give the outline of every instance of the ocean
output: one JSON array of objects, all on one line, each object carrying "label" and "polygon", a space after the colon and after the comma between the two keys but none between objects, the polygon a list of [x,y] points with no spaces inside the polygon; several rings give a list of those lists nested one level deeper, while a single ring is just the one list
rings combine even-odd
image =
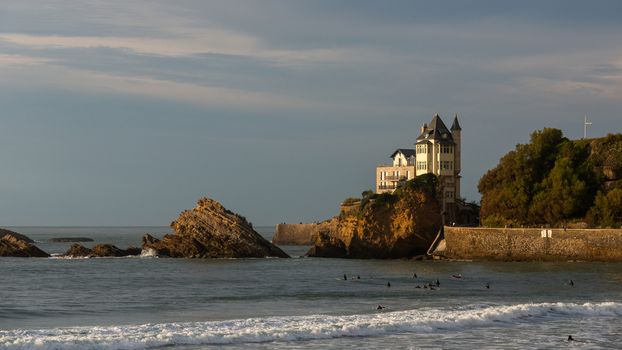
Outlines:
[{"label": "ocean", "polygon": [[[556,263],[322,259],[302,257],[308,247],[284,246],[293,259],[225,259],[205,260],[144,257],[79,259],[49,258],[0,258],[0,349],[377,349],[507,349],[579,348],[584,349],[620,349],[622,342],[622,264],[581,262]],[[81,236],[93,238],[95,242],[83,244],[112,243],[122,248],[140,244],[140,238],[145,232],[160,237],[171,230],[166,227],[8,227],[35,239],[39,247],[51,253],[63,253],[72,243],[49,243],[51,237]],[[274,227],[259,227],[258,231],[270,240]],[[438,281],[440,287],[423,288]],[[568,342],[568,334],[576,340]]]}]

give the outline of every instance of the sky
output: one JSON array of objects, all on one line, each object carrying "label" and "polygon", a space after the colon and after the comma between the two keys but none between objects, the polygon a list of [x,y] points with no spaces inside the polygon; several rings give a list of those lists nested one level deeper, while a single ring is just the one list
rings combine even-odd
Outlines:
[{"label": "sky", "polygon": [[478,201],[477,181],[518,143],[528,142],[530,132],[547,127],[560,128],[571,140],[582,137],[584,114],[593,122],[587,136],[602,136],[622,130],[622,1],[342,1],[338,0],[280,1],[142,1],[136,0],[74,1],[1,0],[0,9],[0,226],[62,225],[168,225],[183,209],[192,208],[200,196],[212,197],[257,225],[323,220],[338,213],[340,201],[374,187],[376,165],[389,162],[389,155],[397,148],[412,148],[421,126],[438,112],[448,126],[457,112],[462,128],[462,197]]}]

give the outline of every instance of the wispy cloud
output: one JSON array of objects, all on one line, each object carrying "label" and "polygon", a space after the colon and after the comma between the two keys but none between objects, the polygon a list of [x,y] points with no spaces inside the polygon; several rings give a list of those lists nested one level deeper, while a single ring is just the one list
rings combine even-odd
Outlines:
[{"label": "wispy cloud", "polygon": [[0,40],[30,48],[93,48],[102,47],[126,49],[139,54],[166,56],[184,56],[209,53],[252,57],[270,60],[280,64],[293,65],[300,63],[315,62],[346,61],[354,55],[351,51],[344,49],[333,49],[327,48],[290,50],[270,48],[263,45],[258,38],[226,30],[216,29],[196,29],[191,31],[187,30],[178,36],[167,38],[121,36],[117,37],[85,36],[50,36],[7,33],[0,34]]}]

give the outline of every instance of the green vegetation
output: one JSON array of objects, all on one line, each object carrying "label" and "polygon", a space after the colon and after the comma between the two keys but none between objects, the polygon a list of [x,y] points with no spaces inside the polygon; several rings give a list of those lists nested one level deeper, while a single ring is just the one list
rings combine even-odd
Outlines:
[{"label": "green vegetation", "polygon": [[[356,215],[360,217],[365,210],[370,205],[382,206],[396,202],[400,197],[406,195],[410,190],[422,191],[436,196],[436,192],[438,188],[438,178],[433,174],[425,174],[400,184],[396,190],[392,193],[386,193],[378,194],[371,190],[366,190],[361,193],[361,199],[350,197],[343,201],[344,206],[352,205],[360,201],[359,209],[356,211]],[[346,213],[341,213],[342,217]]]},{"label": "green vegetation", "polygon": [[617,187],[622,177],[622,135],[618,134],[599,139],[571,141],[564,137],[559,129],[546,128],[532,133],[530,144],[518,144],[515,149],[502,157],[499,164],[488,172],[480,179],[478,188],[482,196],[481,219],[485,226],[521,225],[532,226],[547,224],[561,226],[573,221],[586,221],[593,226],[610,227],[620,227],[622,223],[622,186]]}]

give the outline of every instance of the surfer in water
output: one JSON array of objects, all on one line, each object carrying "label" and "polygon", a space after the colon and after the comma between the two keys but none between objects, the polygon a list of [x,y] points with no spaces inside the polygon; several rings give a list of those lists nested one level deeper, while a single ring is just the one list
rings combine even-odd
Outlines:
[{"label": "surfer in water", "polygon": [[343,276],[344,281],[345,280],[347,280],[347,276],[345,273]]},{"label": "surfer in water", "polygon": [[417,274],[415,272],[413,275],[413,279],[416,279],[417,278]]},{"label": "surfer in water", "polygon": [[391,287],[390,281],[389,283],[388,281],[386,286],[389,288]]},{"label": "surfer in water", "polygon": [[570,279],[569,284],[572,288],[574,286],[574,282],[575,281],[571,280]]},{"label": "surfer in water", "polygon": [[488,283],[486,283],[485,287],[487,288],[485,289],[490,289],[490,284]]},{"label": "surfer in water", "polygon": [[383,305],[378,305],[376,309],[378,310],[382,310],[386,308],[386,307],[381,306]]}]

